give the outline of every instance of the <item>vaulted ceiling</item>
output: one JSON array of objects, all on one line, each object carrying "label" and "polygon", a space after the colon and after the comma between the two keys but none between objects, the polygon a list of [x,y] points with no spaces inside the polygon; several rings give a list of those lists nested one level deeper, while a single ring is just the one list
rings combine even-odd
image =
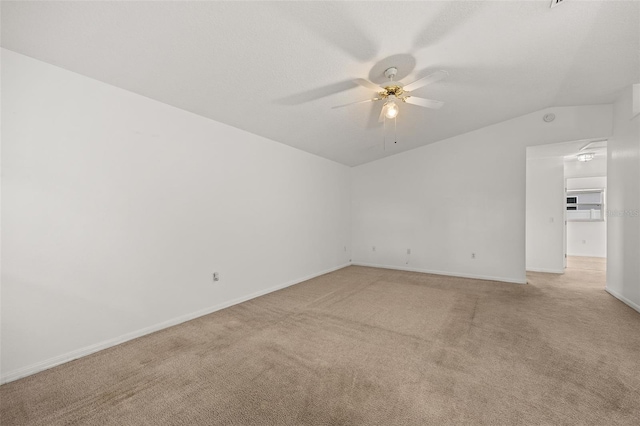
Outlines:
[{"label": "vaulted ceiling", "polygon": [[[551,9],[548,0],[529,1],[397,2],[2,2],[2,46],[26,55],[347,165],[357,165],[541,109],[552,106],[611,103],[621,89],[640,80],[640,3],[634,2],[567,0]],[[380,105],[365,104],[334,110],[331,106],[370,98],[371,92],[353,83],[354,77],[384,82],[383,70],[394,65],[405,83],[444,68],[450,77],[415,91],[415,95],[446,102],[440,111],[402,104],[397,123],[397,143],[387,127],[387,145],[383,144],[383,126],[377,122]]]}]

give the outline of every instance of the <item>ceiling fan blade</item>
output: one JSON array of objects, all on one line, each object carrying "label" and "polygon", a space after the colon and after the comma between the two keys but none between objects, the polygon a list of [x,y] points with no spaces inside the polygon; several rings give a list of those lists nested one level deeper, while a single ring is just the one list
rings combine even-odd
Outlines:
[{"label": "ceiling fan blade", "polygon": [[440,40],[464,26],[464,24],[485,7],[484,2],[442,2],[442,5],[437,12],[432,15],[430,20],[426,22],[421,32],[414,40],[413,45],[415,49],[421,49],[435,45]]},{"label": "ceiling fan blade", "polygon": [[370,104],[369,113],[366,120],[365,127],[369,129],[377,128],[379,125],[378,118],[380,110],[382,106],[380,103],[375,102]]},{"label": "ceiling fan blade", "polygon": [[297,105],[309,102],[333,95],[359,86],[351,79],[331,84],[291,95],[275,100],[276,103],[283,105]]},{"label": "ceiling fan blade", "polygon": [[358,79],[354,79],[354,82],[360,85],[361,86],[377,92],[380,92],[384,90],[383,88],[365,79],[359,78]]},{"label": "ceiling fan blade", "polygon": [[372,98],[374,99],[369,99],[361,101],[353,102],[341,105],[331,107],[334,109],[346,107],[352,105],[364,103],[371,102],[378,100],[378,98]]},{"label": "ceiling fan blade", "polygon": [[[350,12],[351,8],[347,8],[340,2],[273,2],[281,15],[290,19],[303,26],[309,31],[348,55],[348,56],[361,63],[368,62],[377,56],[378,48],[377,44],[361,26],[360,16]],[[331,16],[330,26],[322,19],[318,18],[322,16]]]},{"label": "ceiling fan blade", "polygon": [[380,122],[384,122],[387,105],[386,103],[382,108],[380,113],[378,121]]},{"label": "ceiling fan blade", "polygon": [[406,103],[408,103],[419,106],[428,108],[437,109],[441,108],[444,104],[444,102],[411,96],[409,96],[404,99]]},{"label": "ceiling fan blade", "polygon": [[422,78],[407,85],[403,87],[404,91],[412,91],[416,89],[435,82],[440,80],[448,76],[448,72],[441,70]]}]

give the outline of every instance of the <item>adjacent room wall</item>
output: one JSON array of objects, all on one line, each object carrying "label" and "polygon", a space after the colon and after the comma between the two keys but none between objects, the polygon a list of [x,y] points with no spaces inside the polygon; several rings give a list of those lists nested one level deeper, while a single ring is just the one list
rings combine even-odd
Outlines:
[{"label": "adjacent room wall", "polygon": [[564,161],[562,157],[552,157],[550,158],[537,158],[527,159],[526,168],[526,269],[532,271],[554,273],[564,273]]},{"label": "adjacent room wall", "polygon": [[[612,105],[550,108],[356,167],[352,169],[352,242],[354,263],[368,265],[525,283],[525,150],[527,146],[610,136],[611,132]],[[556,114],[556,120],[547,124],[541,117],[550,111]]]},{"label": "adjacent room wall", "polygon": [[607,290],[612,294],[640,312],[640,141],[640,116],[633,117],[633,102],[632,87],[625,89],[613,107],[613,134],[608,143],[608,159],[607,170],[608,174],[607,215]]},{"label": "adjacent room wall", "polygon": [[575,158],[571,159],[565,159],[565,163],[564,170],[566,179],[572,178],[589,177],[607,177],[607,158],[605,154],[600,153],[591,161],[585,162],[577,161]]},{"label": "adjacent room wall", "polygon": [[[571,221],[567,221],[567,253],[569,256],[606,257],[606,214],[605,220],[589,222]],[[605,202],[604,207],[607,208],[606,195],[607,179],[605,176],[591,177],[569,178],[565,181],[567,190],[578,189],[605,189]]]},{"label": "adjacent room wall", "polygon": [[[91,352],[346,265],[350,259],[350,170],[342,165],[6,50],[2,50],[2,340],[2,381],[11,380]],[[213,283],[212,272],[220,273],[220,282]]]}]

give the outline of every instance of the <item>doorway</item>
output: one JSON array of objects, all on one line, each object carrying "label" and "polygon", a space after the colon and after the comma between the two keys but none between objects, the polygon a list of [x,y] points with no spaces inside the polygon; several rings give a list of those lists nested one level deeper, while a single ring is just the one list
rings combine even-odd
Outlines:
[{"label": "doorway", "polygon": [[526,175],[526,271],[562,274],[568,268],[601,270],[606,263],[606,238],[607,140],[581,140],[577,141],[536,146],[527,148]]}]

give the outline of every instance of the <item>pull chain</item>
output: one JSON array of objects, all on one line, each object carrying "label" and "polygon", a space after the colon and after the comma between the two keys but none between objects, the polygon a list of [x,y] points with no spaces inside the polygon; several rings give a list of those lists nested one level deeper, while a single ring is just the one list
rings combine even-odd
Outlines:
[{"label": "pull chain", "polygon": [[397,114],[394,118],[394,144],[397,144]]},{"label": "pull chain", "polygon": [[[386,123],[387,119],[388,118],[384,117],[383,124],[383,150],[386,151]],[[397,144],[397,116],[393,118],[394,122],[394,144]]]},{"label": "pull chain", "polygon": [[383,119],[383,151],[386,151],[386,116],[384,116]]},{"label": "pull chain", "polygon": [[[386,151],[386,130],[387,126],[386,125],[387,120],[386,113],[383,117],[383,150]],[[394,137],[394,144],[397,144],[397,114],[393,117]],[[383,108],[383,113],[384,111],[384,106]]]}]

